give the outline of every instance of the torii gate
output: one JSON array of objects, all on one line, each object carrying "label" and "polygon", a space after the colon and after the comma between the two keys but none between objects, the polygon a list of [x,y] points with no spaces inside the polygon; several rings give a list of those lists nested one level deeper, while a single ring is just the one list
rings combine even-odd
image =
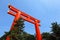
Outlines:
[{"label": "torii gate", "polygon": [[[31,23],[35,25],[36,35],[36,40],[42,40],[42,37],[39,29],[40,23],[39,25],[40,21],[37,19],[36,19],[29,15],[17,9],[11,5],[8,5],[8,6],[10,10],[8,11],[8,15],[9,14],[15,17],[11,27],[10,31],[13,30],[14,30],[14,25],[15,25],[17,20],[20,18],[22,18],[22,19]],[[7,35],[6,40],[10,40],[10,36],[8,36]]]}]

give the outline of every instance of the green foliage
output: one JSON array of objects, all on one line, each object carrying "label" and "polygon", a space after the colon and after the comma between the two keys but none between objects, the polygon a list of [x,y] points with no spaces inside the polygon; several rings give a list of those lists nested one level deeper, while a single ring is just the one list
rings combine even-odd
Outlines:
[{"label": "green foliage", "polygon": [[35,40],[35,39],[34,35],[29,34],[24,31],[24,26],[25,28],[24,24],[24,20],[20,19],[19,20],[15,22],[18,24],[14,25],[15,30],[9,31],[10,32],[5,32],[5,36],[4,34],[0,39],[2,40],[6,40],[6,36],[8,36],[8,34],[11,38],[11,40]]},{"label": "green foliage", "polygon": [[60,38],[60,24],[57,24],[57,21],[56,23],[52,23],[52,30],[53,34],[57,37],[59,36]]},{"label": "green foliage", "polygon": [[[24,20],[20,19],[16,22],[18,24],[14,25],[14,28],[17,30],[8,31],[10,32],[5,32],[5,36],[4,34],[0,39],[1,40],[6,40],[6,36],[8,36],[8,34],[11,38],[11,40],[36,40],[34,35],[29,34],[24,31],[24,26],[25,28],[24,24]],[[57,24],[57,22],[53,23],[52,22],[51,31],[53,33],[50,33],[46,32],[42,33],[42,36],[43,40],[60,40],[60,24]]]},{"label": "green foliage", "polygon": [[55,37],[55,40],[60,40],[60,24],[57,24],[57,22],[53,23],[52,24],[52,36]]},{"label": "green foliage", "polygon": [[60,40],[60,24],[57,24],[57,22],[53,23],[52,22],[51,32],[53,33],[42,33],[42,36],[44,40]]},{"label": "green foliage", "polygon": [[50,36],[50,34],[46,32],[47,33],[42,33],[42,38],[48,40]]}]

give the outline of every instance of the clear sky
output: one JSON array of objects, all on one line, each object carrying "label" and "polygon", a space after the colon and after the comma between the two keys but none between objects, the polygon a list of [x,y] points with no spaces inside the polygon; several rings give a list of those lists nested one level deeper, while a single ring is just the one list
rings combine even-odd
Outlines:
[{"label": "clear sky", "polygon": [[[10,4],[19,9],[20,10],[21,10],[30,15],[40,20],[41,22],[40,21],[41,27],[40,26],[41,33],[44,32],[50,32],[51,28],[49,27],[51,27],[51,23],[57,21],[59,24],[60,22],[60,0],[0,0],[0,35],[1,37],[4,33],[5,32],[9,31],[14,18],[14,17],[8,14],[7,13],[8,9],[9,11],[8,7],[8,4]],[[26,32],[31,34],[35,34],[34,24],[33,26],[31,23],[27,22],[25,22],[25,27],[24,31],[26,31]]]}]

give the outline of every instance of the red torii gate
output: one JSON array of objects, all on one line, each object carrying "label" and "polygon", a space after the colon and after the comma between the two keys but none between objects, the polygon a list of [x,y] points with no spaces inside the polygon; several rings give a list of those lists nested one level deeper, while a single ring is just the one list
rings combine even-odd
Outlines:
[{"label": "red torii gate", "polygon": [[[40,21],[37,19],[36,19],[29,15],[21,11],[10,5],[8,5],[8,6],[10,10],[8,11],[8,15],[9,14],[15,17],[11,27],[10,31],[13,30],[14,30],[14,25],[15,25],[17,20],[20,18],[22,18],[22,19],[31,23],[35,25],[36,35],[36,40],[42,40],[42,37],[39,29],[40,23],[39,25]],[[10,36],[8,35],[6,38],[6,40],[10,40]]]}]

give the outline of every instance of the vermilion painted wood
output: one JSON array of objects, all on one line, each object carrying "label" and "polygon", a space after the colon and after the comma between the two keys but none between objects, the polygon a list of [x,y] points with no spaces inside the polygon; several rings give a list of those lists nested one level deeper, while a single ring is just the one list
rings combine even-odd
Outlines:
[{"label": "vermilion painted wood", "polygon": [[7,35],[6,40],[10,40],[10,36],[8,36]]},{"label": "vermilion painted wood", "polygon": [[30,16],[28,17],[31,17],[29,18],[35,21],[36,20],[38,20],[39,23],[40,21],[39,20],[35,18],[33,18],[33,17],[21,11],[10,5],[7,7],[11,8],[9,9],[17,13],[20,12],[22,13],[20,14],[26,17]]},{"label": "vermilion painted wood", "polygon": [[[8,11],[8,15],[9,14],[15,17],[11,27],[10,32],[12,30],[16,30],[14,29],[14,25],[15,25],[17,20],[20,18],[22,18],[22,19],[31,23],[35,25],[36,35],[36,40],[42,40],[42,37],[39,29],[40,23],[39,25],[40,21],[37,19],[36,19],[29,15],[21,11],[10,5],[8,6],[10,10]],[[10,40],[9,36],[7,36],[6,40]]]}]

